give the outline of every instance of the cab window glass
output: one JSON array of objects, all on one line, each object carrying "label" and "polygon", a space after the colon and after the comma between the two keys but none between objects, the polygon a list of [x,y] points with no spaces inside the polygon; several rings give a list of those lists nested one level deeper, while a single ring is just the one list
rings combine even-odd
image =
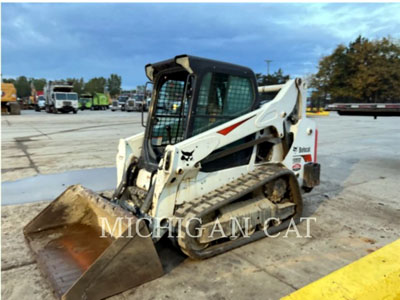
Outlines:
[{"label": "cab window glass", "polygon": [[56,95],[56,100],[66,100],[67,98],[65,93],[58,93],[54,94]]},{"label": "cab window glass", "polygon": [[182,79],[170,79],[165,81],[162,85],[159,91],[156,103],[155,111],[152,130],[152,146],[164,146],[177,143],[183,140],[184,128],[187,112],[187,106],[184,101],[184,93],[186,77],[182,76]]},{"label": "cab window glass", "polygon": [[198,134],[232,119],[249,112],[254,101],[254,93],[250,78],[236,76],[220,73],[216,73],[208,72],[203,78],[200,88],[193,128],[193,135]]}]

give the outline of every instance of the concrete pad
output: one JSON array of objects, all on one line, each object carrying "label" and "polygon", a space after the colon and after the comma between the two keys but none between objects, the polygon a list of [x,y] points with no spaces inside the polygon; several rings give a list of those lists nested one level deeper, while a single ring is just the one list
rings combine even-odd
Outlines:
[{"label": "concrete pad", "polygon": [[6,157],[2,160],[2,164],[3,174],[18,169],[30,168],[31,166],[30,160],[24,155],[15,155],[17,156]]},{"label": "concrete pad", "polygon": [[[378,201],[381,199],[388,205],[397,205],[399,197],[399,182],[400,178],[393,176],[380,176],[379,179],[374,179],[367,182],[361,183],[357,185],[352,185],[345,190],[358,195],[367,197],[372,198],[374,203],[381,203],[381,205],[385,205],[383,203]],[[399,165],[398,172],[400,169]]]},{"label": "concrete pad", "polygon": [[43,277],[35,264],[24,266],[19,268],[15,268],[7,271],[2,271],[2,276],[1,295],[2,299],[17,300],[31,300],[35,299],[46,300],[56,300],[56,298],[51,291],[50,286],[47,282]]},{"label": "concrete pad", "polygon": [[[61,173],[66,171],[87,169],[100,168],[115,168],[115,161],[116,151],[108,153],[99,152],[95,155],[85,154],[80,153],[76,154],[70,154],[61,155],[63,154],[40,156],[34,156],[34,160],[38,167],[40,174],[44,174]],[[70,159],[71,155],[73,155],[74,159]],[[108,159],[103,159],[103,157],[108,157]]]},{"label": "concrete pad", "polygon": [[[400,224],[400,204],[398,200],[400,137],[397,118],[340,117],[332,113],[329,117],[313,118],[319,126],[319,148],[318,159],[322,166],[321,185],[304,197],[304,216],[316,218],[316,222],[311,222],[311,238],[296,238],[292,233],[286,238],[267,238],[201,262],[186,260],[171,267],[165,276],[111,299],[185,299],[189,298],[210,299],[238,299],[249,298],[278,299],[341,267],[398,239]],[[72,170],[78,168],[114,166],[117,140],[143,130],[139,124],[140,114],[101,112],[87,112],[77,115],[53,115],[28,113],[22,118],[10,119],[14,116],[7,116],[11,125],[1,128],[6,140],[13,142],[15,137],[30,137],[31,141],[22,142],[27,146],[29,155],[41,173]],[[8,299],[19,299],[20,294],[12,294],[13,289],[18,290],[18,275],[27,274],[25,289],[35,285],[35,280],[43,280],[35,268],[23,241],[21,229],[42,208],[37,204],[2,207],[6,217],[2,219],[3,257],[3,291]],[[38,287],[43,287],[42,292],[29,299],[46,299],[50,289],[39,283]],[[300,233],[306,234],[306,225],[303,221],[298,228]],[[16,178],[23,178],[26,174],[22,171],[14,174]],[[7,149],[2,151],[9,157],[11,153]]]},{"label": "concrete pad", "polygon": [[49,204],[45,202],[36,203],[23,205],[3,206],[1,212],[1,242],[1,266],[2,270],[7,270],[34,263],[34,259],[25,242],[23,234],[23,227],[35,216]]},{"label": "concrete pad", "polygon": [[[129,299],[186,299],[190,298],[201,299],[253,299],[258,298],[261,294],[263,299],[277,299],[281,296],[291,292],[293,288],[271,275],[264,270],[242,259],[231,253],[227,253],[204,261],[192,261],[188,259],[168,274],[154,281],[145,284],[139,287],[134,290],[125,292],[124,295]],[[267,283],[269,287],[267,293],[265,289]]]},{"label": "concrete pad", "polygon": [[[26,156],[33,167],[39,174],[57,173],[88,168],[115,167],[115,159],[119,139],[127,137],[143,131],[145,129],[140,125],[141,113],[135,113],[100,111],[84,111],[77,114],[56,115],[29,111],[23,111],[21,116],[3,116],[2,125],[2,149],[3,153],[2,162],[3,168],[14,169],[21,167],[20,162],[11,156],[21,155]],[[3,181],[13,180],[34,175],[30,172],[25,173],[22,168],[17,175],[15,171],[11,173],[4,173]]]},{"label": "concrete pad", "polygon": [[400,239],[373,253],[334,272],[325,277],[320,279],[282,299],[283,300],[300,300],[307,299],[311,300],[328,299],[334,300],[351,299],[355,300],[372,299],[398,299],[400,296],[400,263],[398,257],[400,250]]},{"label": "concrete pad", "polygon": [[2,196],[2,205],[10,205],[34,202],[46,200],[53,200],[57,197],[69,186],[77,184],[80,184],[87,188],[97,192],[108,190],[114,190],[117,183],[116,176],[116,168],[104,168],[88,169],[64,172],[59,174],[39,175],[32,177],[9,182],[3,182],[1,194]]},{"label": "concrete pad", "polygon": [[[262,269],[238,257],[231,253],[227,253],[210,259],[206,261],[193,261],[187,259],[177,266],[165,276],[137,288],[111,298],[115,300],[122,299],[161,299],[165,298],[178,299],[186,299],[188,295],[201,299],[208,299],[212,298],[221,299],[237,299],[252,298],[261,293],[265,287],[265,282],[269,282],[273,288],[269,289],[269,295],[264,299],[276,299],[295,290]],[[5,206],[2,211],[2,268],[3,286],[2,295],[9,299],[51,299],[51,289],[38,271],[31,254],[23,239],[22,230],[26,223],[39,213],[48,203],[33,203],[33,204]],[[35,290],[28,297],[23,294],[16,279],[23,274],[29,279],[24,281],[21,287],[27,289],[30,285],[35,284]],[[210,265],[219,266],[211,271]],[[237,281],[239,272],[241,280],[239,285]]]},{"label": "concrete pad", "polygon": [[1,176],[2,182],[9,181],[14,181],[20,179],[22,176],[23,178],[25,177],[27,178],[32,177],[38,174],[36,170],[33,168],[26,168],[22,169],[16,169],[2,173]]}]

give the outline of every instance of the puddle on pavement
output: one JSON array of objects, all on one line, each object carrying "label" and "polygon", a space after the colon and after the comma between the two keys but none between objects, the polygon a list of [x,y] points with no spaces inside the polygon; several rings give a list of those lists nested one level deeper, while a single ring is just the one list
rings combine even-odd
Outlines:
[{"label": "puddle on pavement", "polygon": [[10,205],[53,200],[57,197],[70,185],[79,184],[96,192],[115,189],[116,183],[116,168],[112,167],[108,168],[104,168],[88,169],[64,172],[63,173],[39,175],[14,181],[6,181],[1,183],[2,205]]}]

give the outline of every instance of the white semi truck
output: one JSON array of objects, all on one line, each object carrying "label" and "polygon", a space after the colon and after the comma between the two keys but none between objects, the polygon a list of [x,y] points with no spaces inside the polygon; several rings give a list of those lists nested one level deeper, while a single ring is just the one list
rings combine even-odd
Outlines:
[{"label": "white semi truck", "polygon": [[72,111],[75,115],[78,110],[78,94],[73,91],[73,86],[69,84],[53,82],[54,81],[49,81],[46,85],[44,89],[44,93],[46,102],[45,108],[47,113],[59,113],[57,112],[67,113]]}]

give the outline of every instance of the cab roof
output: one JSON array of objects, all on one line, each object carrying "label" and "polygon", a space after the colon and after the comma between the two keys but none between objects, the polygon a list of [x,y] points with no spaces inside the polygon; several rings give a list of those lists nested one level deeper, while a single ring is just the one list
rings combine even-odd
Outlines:
[{"label": "cab roof", "polygon": [[185,55],[178,55],[171,59],[166,60],[152,64],[147,64],[145,67],[146,75],[150,81],[154,81],[154,78],[156,78],[157,74],[167,69],[178,68],[183,68],[191,74],[198,74],[210,69],[210,68],[217,72],[232,74],[240,76],[244,76],[249,77],[254,76],[254,72],[250,68],[243,66],[220,61],[194,56],[183,54]]}]

